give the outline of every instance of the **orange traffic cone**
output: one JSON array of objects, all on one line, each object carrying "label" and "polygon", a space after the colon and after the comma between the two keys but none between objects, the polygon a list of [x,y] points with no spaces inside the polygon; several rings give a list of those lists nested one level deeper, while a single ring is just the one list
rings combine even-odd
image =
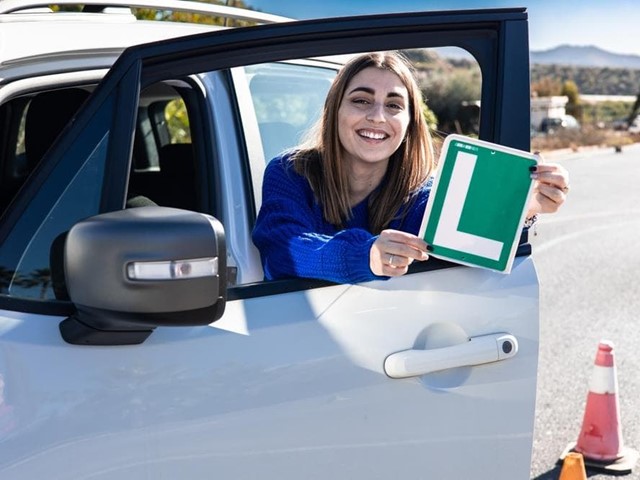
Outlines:
[{"label": "orange traffic cone", "polygon": [[558,480],[587,480],[584,460],[582,454],[575,452],[570,452],[565,457],[560,475]]},{"label": "orange traffic cone", "polygon": [[586,466],[592,468],[619,474],[630,472],[638,459],[638,452],[624,446],[619,417],[619,404],[617,396],[618,388],[614,361],[613,344],[603,339],[599,344],[596,356],[594,370],[590,381],[582,427],[578,440],[575,444],[570,445],[565,452],[572,450],[582,454]]}]

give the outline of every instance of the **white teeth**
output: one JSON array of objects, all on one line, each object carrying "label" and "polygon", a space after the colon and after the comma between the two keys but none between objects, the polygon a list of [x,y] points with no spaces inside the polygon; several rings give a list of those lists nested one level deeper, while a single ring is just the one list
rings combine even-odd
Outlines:
[{"label": "white teeth", "polygon": [[374,132],[370,131],[364,131],[364,130],[359,132],[360,135],[364,137],[377,140],[381,140],[385,139],[387,135],[383,133]]}]

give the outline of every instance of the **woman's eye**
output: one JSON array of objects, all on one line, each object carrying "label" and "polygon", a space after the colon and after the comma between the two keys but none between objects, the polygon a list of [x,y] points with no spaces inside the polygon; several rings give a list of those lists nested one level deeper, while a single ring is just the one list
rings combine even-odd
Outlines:
[{"label": "woman's eye", "polygon": [[356,104],[366,105],[369,103],[368,100],[361,98],[356,98],[351,101]]},{"label": "woman's eye", "polygon": [[403,110],[404,106],[396,103],[387,104],[388,108],[395,110]]}]

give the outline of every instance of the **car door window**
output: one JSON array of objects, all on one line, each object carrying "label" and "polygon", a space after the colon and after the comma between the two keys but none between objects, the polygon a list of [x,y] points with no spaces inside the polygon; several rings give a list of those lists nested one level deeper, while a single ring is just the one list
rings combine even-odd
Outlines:
[{"label": "car door window", "polygon": [[[104,173],[107,145],[109,136],[107,131],[95,131],[95,141],[90,152],[82,152],[83,160],[79,168],[56,168],[34,195],[32,205],[19,220],[0,248],[0,266],[5,270],[7,279],[3,293],[19,297],[45,299],[55,298],[52,283],[50,264],[50,247],[55,237],[68,229],[79,220],[99,213],[101,189],[95,187],[102,185]],[[80,145],[75,145],[63,161],[70,163],[77,161]],[[28,185],[25,194],[34,188],[34,185]],[[102,123],[97,115],[96,124]]]}]

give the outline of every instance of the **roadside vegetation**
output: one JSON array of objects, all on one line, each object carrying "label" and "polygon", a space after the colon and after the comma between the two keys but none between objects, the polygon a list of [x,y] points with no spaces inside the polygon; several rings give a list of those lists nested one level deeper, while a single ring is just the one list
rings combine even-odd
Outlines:
[{"label": "roadside vegetation", "polygon": [[[590,146],[611,147],[619,150],[624,146],[640,141],[640,134],[629,132],[627,128],[633,116],[636,105],[631,101],[609,100],[592,103],[582,101],[580,87],[573,79],[564,79],[556,77],[547,76],[531,82],[532,96],[566,96],[568,100],[566,107],[566,113],[576,118],[581,125],[580,129],[561,129],[549,134],[532,131],[531,150],[545,151],[569,148],[577,151],[580,147]],[[597,72],[610,69],[592,69]],[[590,69],[583,68],[576,70],[585,71]],[[543,71],[550,71],[546,65]],[[605,77],[612,82],[615,80]]]},{"label": "roadside vegetation", "polygon": [[627,145],[640,142],[640,134],[634,134],[623,131],[617,131],[609,129],[600,129],[587,126],[579,130],[563,130],[551,135],[541,135],[533,136],[531,140],[531,150],[536,151],[545,152],[563,149],[570,149],[576,151],[583,147],[609,147],[618,150]]}]

